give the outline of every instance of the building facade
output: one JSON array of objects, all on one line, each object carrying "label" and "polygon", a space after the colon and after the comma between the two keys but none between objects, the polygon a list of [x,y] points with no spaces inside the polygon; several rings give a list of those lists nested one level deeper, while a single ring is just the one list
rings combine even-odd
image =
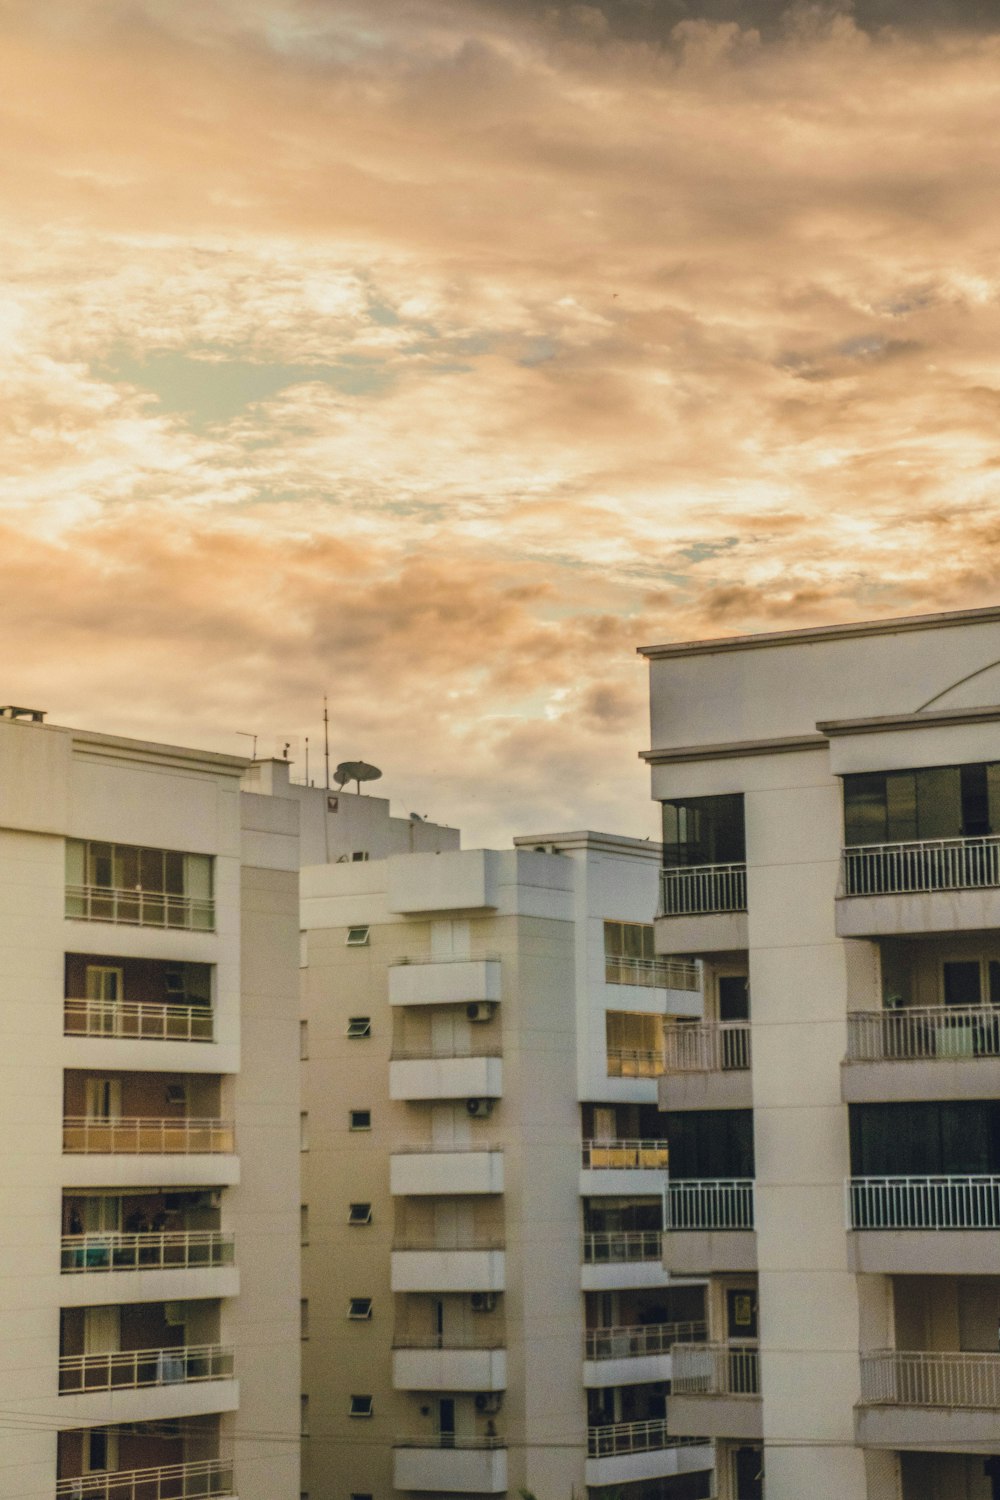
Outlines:
[{"label": "building facade", "polygon": [[446,850],[306,868],[303,872],[303,1380],[307,1426],[303,1487],[310,1500],[389,1500],[394,1494],[459,1495],[617,1496],[621,1500],[691,1500],[711,1493],[711,1447],[696,1436],[676,1439],[666,1429],[672,1343],[705,1339],[704,1281],[665,1272],[662,1233],[667,1158],[656,1092],[668,1016],[701,1014],[699,967],[655,958],[651,939],[661,855],[657,845],[589,832],[518,839],[513,850]]},{"label": "building facade", "polygon": [[299,1492],[299,1277],[298,806],[289,798],[240,793],[243,759],[52,726],[22,709],[0,713],[0,1107],[5,1145],[0,1164],[0,1407],[0,1495],[7,1500],[143,1500],[238,1495],[241,1500],[293,1500]]},{"label": "building facade", "polygon": [[716,1437],[719,1496],[728,1500],[793,1499],[812,1494],[856,1500],[986,1500],[1000,1494],[1000,1010],[1000,609],[645,649],[651,665],[652,795],[663,804],[664,858],[655,947],[703,963],[705,1012],[696,1027],[668,1027],[661,1100],[671,1152],[664,1262],[672,1273],[708,1275],[708,1342],[675,1346],[670,1431]]}]

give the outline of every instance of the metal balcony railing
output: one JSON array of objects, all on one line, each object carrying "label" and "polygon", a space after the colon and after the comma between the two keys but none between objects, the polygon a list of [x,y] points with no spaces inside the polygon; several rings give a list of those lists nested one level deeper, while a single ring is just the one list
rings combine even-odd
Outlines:
[{"label": "metal balcony railing", "polygon": [[746,911],[746,864],[742,862],[667,869],[661,871],[661,917],[718,914]]},{"label": "metal balcony railing", "polygon": [[757,1346],[735,1343],[703,1344],[694,1343],[684,1344],[678,1343],[673,1350],[672,1377],[671,1389],[673,1393],[687,1395],[754,1397],[760,1394],[759,1371],[759,1352]]},{"label": "metal balcony railing", "polygon": [[699,991],[701,984],[700,970],[696,963],[667,957],[634,957],[605,955],[605,983],[612,984],[689,991]]},{"label": "metal balcony railing", "polygon": [[502,1250],[506,1247],[503,1232],[493,1233],[457,1229],[450,1232],[443,1231],[439,1233],[401,1232],[394,1237],[391,1248],[395,1251],[461,1251]]},{"label": "metal balcony railing", "polygon": [[703,1438],[669,1436],[665,1418],[588,1427],[588,1456],[593,1458],[670,1449],[704,1444],[710,1440]]},{"label": "metal balcony railing", "polygon": [[234,1264],[234,1238],[231,1232],[198,1230],[136,1233],[126,1232],[94,1232],[87,1234],[63,1236],[61,1248],[61,1270],[64,1274],[120,1271],[209,1268]]},{"label": "metal balcony railing", "polygon": [[158,1467],[104,1472],[91,1472],[84,1475],[61,1478],[57,1481],[55,1493],[57,1500],[133,1500],[206,1500],[210,1497],[231,1497],[235,1495],[232,1463],[228,1460],[196,1460]]},{"label": "metal balcony railing", "polygon": [[185,1117],[173,1118],[123,1118],[113,1121],[70,1116],[63,1121],[63,1152],[69,1154],[216,1154],[232,1154],[235,1149],[234,1125],[230,1122],[212,1118]]},{"label": "metal balcony railing", "polygon": [[1000,1354],[882,1350],[861,1355],[861,1404],[1000,1410]]},{"label": "metal balcony railing", "polygon": [[111,923],[211,931],[215,928],[215,899],[136,889],[87,885],[66,885],[65,914],[67,918]]},{"label": "metal balcony railing", "polygon": [[1000,1057],[1000,1009],[983,1006],[938,1006],[934,1007],[907,1007],[848,1014],[847,1063],[947,1059],[969,1057]]},{"label": "metal balcony railing", "polygon": [[850,1178],[847,1184],[847,1227],[854,1230],[1000,1230],[1000,1175],[963,1176],[940,1175],[936,1176],[871,1176]]},{"label": "metal balcony railing", "polygon": [[664,1031],[664,1071],[668,1074],[677,1074],[749,1070],[751,1063],[751,1035],[749,1021],[732,1022],[697,1022],[668,1024]]},{"label": "metal balcony railing", "polygon": [[201,1041],[212,1042],[214,1033],[213,1013],[210,1007],[144,1002],[112,1002],[81,998],[66,998],[64,1002],[64,1034],[68,1036],[90,1036],[192,1042]]},{"label": "metal balcony railing", "polygon": [[61,1356],[59,1362],[59,1394],[170,1385],[229,1379],[233,1377],[233,1349],[218,1345],[190,1346]]},{"label": "metal balcony railing", "polygon": [[752,1179],[682,1179],[670,1181],[667,1186],[666,1205],[668,1231],[729,1231],[752,1230],[754,1226],[754,1185]]},{"label": "metal balcony railing", "polygon": [[633,1231],[609,1231],[585,1232],[583,1238],[583,1263],[593,1265],[641,1262],[663,1262],[663,1238],[661,1230],[637,1230]]},{"label": "metal balcony railing", "polygon": [[668,1168],[669,1155],[667,1142],[663,1140],[625,1140],[603,1141],[584,1140],[582,1144],[582,1166],[586,1169],[655,1169],[664,1171]]},{"label": "metal balcony railing", "polygon": [[870,896],[1000,887],[1000,836],[978,836],[974,837],[853,846],[843,849],[841,894],[845,896]]},{"label": "metal balcony railing", "polygon": [[502,1056],[502,1043],[500,1039],[482,1039],[478,1034],[467,1037],[411,1046],[394,1045],[390,1055],[392,1060],[427,1060],[493,1058]]},{"label": "metal balcony railing", "polygon": [[634,1048],[608,1045],[607,1050],[607,1076],[625,1078],[657,1078],[664,1073],[664,1061],[662,1048]]},{"label": "metal balcony railing", "polygon": [[504,1437],[497,1435],[462,1436],[452,1433],[434,1433],[423,1435],[406,1435],[395,1438],[394,1444],[395,1448],[469,1450],[495,1450],[504,1448],[508,1445]]},{"label": "metal balcony railing", "polygon": [[585,1330],[584,1355],[587,1360],[605,1360],[669,1354],[676,1345],[682,1342],[694,1343],[707,1337],[707,1326],[702,1320],[655,1324],[597,1328]]}]

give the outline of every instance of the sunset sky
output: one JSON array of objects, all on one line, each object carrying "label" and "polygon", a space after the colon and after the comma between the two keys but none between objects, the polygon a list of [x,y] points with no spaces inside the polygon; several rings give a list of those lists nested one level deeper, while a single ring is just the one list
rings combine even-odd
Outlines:
[{"label": "sunset sky", "polygon": [[0,215],[3,235],[2,700],[46,708],[54,721],[244,753],[254,731],[264,755],[288,741],[320,767],[322,694],[330,694],[331,757],[374,760],[396,806],[461,824],[469,844],[582,825],[643,835],[657,829],[638,752],[648,741],[643,643],[996,603],[1000,562],[1000,7],[954,0],[859,0],[856,5],[749,0],[0,0]]}]

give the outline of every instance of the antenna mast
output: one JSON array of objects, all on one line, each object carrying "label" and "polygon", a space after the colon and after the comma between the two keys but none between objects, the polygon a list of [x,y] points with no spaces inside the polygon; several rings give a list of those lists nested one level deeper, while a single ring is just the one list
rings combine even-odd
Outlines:
[{"label": "antenna mast", "polygon": [[329,755],[328,718],[327,697],[324,693],[323,706],[324,743],[325,783],[326,790],[329,791],[330,785]]}]

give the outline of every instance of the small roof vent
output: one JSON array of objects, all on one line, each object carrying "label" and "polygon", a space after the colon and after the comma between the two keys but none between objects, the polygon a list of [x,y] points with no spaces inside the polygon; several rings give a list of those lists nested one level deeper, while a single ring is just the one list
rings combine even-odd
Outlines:
[{"label": "small roof vent", "polygon": [[44,722],[46,711],[14,705],[2,705],[0,709],[0,718],[11,720],[24,720],[36,723]]}]

